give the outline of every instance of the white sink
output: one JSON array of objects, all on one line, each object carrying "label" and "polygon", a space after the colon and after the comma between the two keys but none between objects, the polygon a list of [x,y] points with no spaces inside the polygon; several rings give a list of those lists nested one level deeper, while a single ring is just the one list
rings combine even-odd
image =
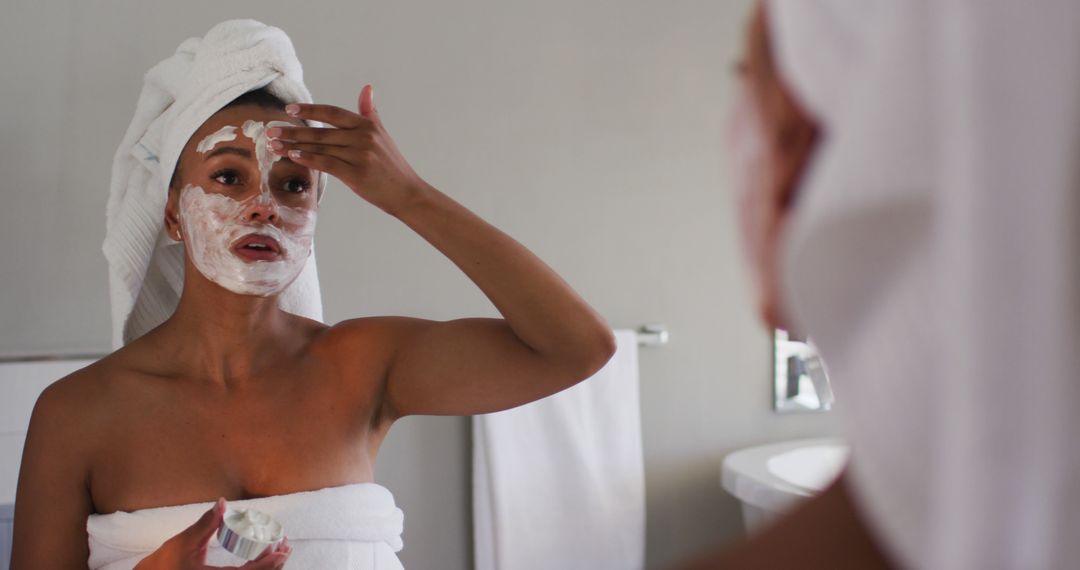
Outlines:
[{"label": "white sink", "polygon": [[729,454],[723,461],[721,479],[722,487],[741,501],[745,526],[749,532],[771,521],[803,500],[823,490],[840,474],[847,462],[850,448],[842,441],[834,437],[790,441],[748,448]]},{"label": "white sink", "polygon": [[767,468],[769,472],[784,481],[813,493],[824,490],[839,474],[848,461],[849,447],[839,442],[830,442],[803,446],[771,456],[767,459]]}]

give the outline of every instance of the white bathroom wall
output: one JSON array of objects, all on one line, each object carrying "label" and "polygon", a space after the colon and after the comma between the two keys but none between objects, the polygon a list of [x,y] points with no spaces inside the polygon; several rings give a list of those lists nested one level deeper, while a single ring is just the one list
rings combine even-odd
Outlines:
[{"label": "white bathroom wall", "polygon": [[[831,435],[836,429],[830,415],[777,416],[770,411],[770,340],[756,324],[738,254],[731,197],[722,162],[724,120],[732,89],[730,73],[749,0],[625,0],[322,2],[304,4],[279,0],[165,3],[116,0],[99,2],[7,0],[0,23],[0,133],[0,245],[0,354],[108,350],[109,329],[105,263],[100,251],[111,158],[135,105],[143,73],[185,39],[228,17],[252,17],[282,27],[292,35],[312,91],[320,101],[352,108],[361,85],[372,81],[383,120],[417,170],[433,183],[537,252],[618,328],[663,321],[673,332],[670,346],[641,353],[642,405],[648,504],[648,567],[658,567],[705,546],[733,540],[742,532],[737,503],[719,488],[719,464],[724,454],[744,446],[798,436]],[[400,314],[439,319],[497,314],[479,291],[451,264],[401,224],[362,202],[335,180],[323,204],[317,241],[328,321],[373,314]],[[377,477],[394,491],[406,514],[404,562],[408,568],[470,568],[469,426],[466,418],[408,418],[395,426],[378,461]]]}]

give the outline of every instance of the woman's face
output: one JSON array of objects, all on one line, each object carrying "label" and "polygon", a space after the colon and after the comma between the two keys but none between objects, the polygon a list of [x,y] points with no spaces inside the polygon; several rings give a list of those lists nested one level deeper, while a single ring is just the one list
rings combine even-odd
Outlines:
[{"label": "woman's face", "polygon": [[206,121],[188,142],[180,157],[177,179],[170,189],[166,213],[166,224],[171,236],[185,243],[185,250],[194,267],[206,278],[235,293],[247,295],[268,296],[280,293],[300,274],[310,254],[314,235],[317,206],[316,172],[271,152],[265,130],[274,126],[305,126],[281,111],[249,105],[224,108]]},{"label": "woman's face", "polygon": [[739,66],[739,101],[732,111],[729,135],[729,151],[733,163],[739,199],[739,219],[744,249],[751,266],[761,318],[770,328],[785,328],[786,321],[779,291],[779,249],[780,239],[802,175],[816,145],[818,129],[813,120],[802,111],[789,89],[780,78],[773,60],[763,3],[758,3],[750,20],[744,50],[744,57]]}]

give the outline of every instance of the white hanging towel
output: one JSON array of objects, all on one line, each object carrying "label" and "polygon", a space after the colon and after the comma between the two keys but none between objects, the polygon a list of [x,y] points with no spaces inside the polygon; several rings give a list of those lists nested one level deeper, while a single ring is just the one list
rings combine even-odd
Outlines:
[{"label": "white hanging towel", "polygon": [[641,434],[637,336],[633,330],[615,331],[618,349],[608,364],[591,378],[553,396],[511,410],[473,417],[475,564],[476,570],[524,570],[557,568],[561,570],[635,570],[643,568],[645,519],[643,455]]}]

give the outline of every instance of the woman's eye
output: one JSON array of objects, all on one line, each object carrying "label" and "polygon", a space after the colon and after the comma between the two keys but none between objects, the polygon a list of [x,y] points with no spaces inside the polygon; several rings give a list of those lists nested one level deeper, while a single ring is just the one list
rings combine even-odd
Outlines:
[{"label": "woman's eye", "polygon": [[287,181],[285,185],[285,191],[292,193],[301,193],[307,191],[311,186],[310,181],[300,178],[294,178]]},{"label": "woman's eye", "polygon": [[221,170],[216,172],[212,175],[212,179],[222,184],[231,186],[240,183],[240,175],[234,170]]}]

